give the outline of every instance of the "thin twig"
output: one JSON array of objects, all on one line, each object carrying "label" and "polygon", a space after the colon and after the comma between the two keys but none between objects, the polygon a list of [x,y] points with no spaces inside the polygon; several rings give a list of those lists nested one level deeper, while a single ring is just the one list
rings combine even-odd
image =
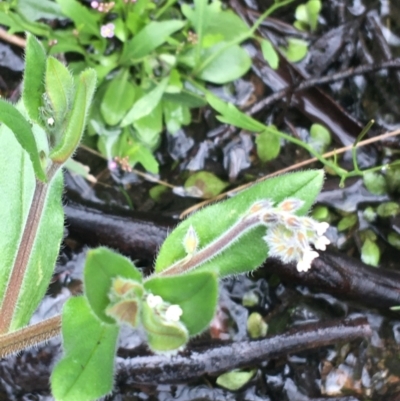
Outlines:
[{"label": "thin twig", "polygon": [[[232,190],[222,193],[215,197],[211,199],[206,200],[195,205],[187,209],[181,213],[180,218],[181,219],[185,218],[188,215],[210,203],[220,200],[233,195],[238,192],[254,184],[265,180],[273,177],[279,175],[301,168],[318,161],[317,157],[314,157],[301,162],[267,175],[262,177],[258,179],[253,182],[242,185]],[[387,133],[381,135],[376,137],[367,139],[358,143],[356,147],[361,147],[372,143],[396,136],[400,134],[400,129]],[[322,155],[323,158],[327,158],[331,157],[335,155],[341,154],[352,149],[355,146],[352,144],[333,151],[328,152]]]},{"label": "thin twig", "polygon": [[341,80],[357,75],[360,75],[390,68],[400,69],[400,60],[395,59],[383,62],[379,64],[367,65],[363,65],[356,67],[350,68],[344,71],[338,72],[338,73],[322,77],[313,78],[303,81],[297,85],[289,86],[263,99],[252,107],[247,113],[251,116],[264,108],[292,93],[296,92],[316,86]]},{"label": "thin twig", "polygon": [[8,43],[15,45],[19,47],[24,48],[26,47],[26,41],[25,39],[20,37],[21,36],[13,35],[9,34],[4,28],[0,28],[0,40],[2,40]]}]

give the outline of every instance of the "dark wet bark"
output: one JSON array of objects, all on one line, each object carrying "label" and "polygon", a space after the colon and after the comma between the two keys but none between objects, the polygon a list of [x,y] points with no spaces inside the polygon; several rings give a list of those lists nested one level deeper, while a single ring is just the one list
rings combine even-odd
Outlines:
[{"label": "dark wet bark", "polygon": [[227,345],[209,346],[202,348],[190,347],[181,354],[171,357],[156,355],[151,355],[132,358],[118,359],[119,377],[123,379],[126,386],[138,384],[171,383],[179,383],[194,379],[206,374],[215,375],[234,369],[255,366],[269,359],[280,357],[289,354],[317,348],[341,341],[347,342],[358,338],[371,336],[371,330],[365,317],[331,322],[314,323],[305,325],[282,334],[261,340],[232,343]]}]

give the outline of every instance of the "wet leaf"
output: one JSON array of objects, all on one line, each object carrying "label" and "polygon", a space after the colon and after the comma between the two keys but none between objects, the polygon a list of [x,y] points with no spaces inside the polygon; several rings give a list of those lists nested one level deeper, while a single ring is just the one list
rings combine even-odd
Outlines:
[{"label": "wet leaf", "polygon": [[260,314],[256,312],[252,312],[248,318],[247,323],[247,330],[249,334],[250,337],[254,339],[256,338],[265,337],[267,333],[268,329],[268,326],[266,322],[265,322]]},{"label": "wet leaf", "polygon": [[321,4],[320,0],[309,0],[306,4],[302,4],[297,7],[295,13],[295,17],[297,20],[295,24],[296,28],[304,30],[304,26],[309,27],[313,32],[317,26],[319,13],[321,9]]},{"label": "wet leaf", "polygon": [[168,101],[163,101],[163,111],[164,117],[168,132],[172,134],[176,133],[180,129],[182,125],[186,125],[190,123],[191,117],[189,108],[183,104],[176,103]]},{"label": "wet leaf", "polygon": [[214,316],[218,299],[218,281],[215,273],[207,272],[196,272],[178,276],[162,277],[152,276],[144,284],[147,291],[160,296],[164,300],[172,304],[176,304],[180,306],[183,312],[181,320],[191,336],[195,335],[205,330]]},{"label": "wet leaf", "polygon": [[301,39],[294,38],[290,38],[286,40],[288,43],[286,48],[281,48],[281,50],[285,55],[288,60],[289,61],[294,63],[299,61],[303,59],[306,55],[308,51],[308,43],[305,41]]},{"label": "wet leaf", "polygon": [[205,171],[201,171],[193,174],[187,179],[184,185],[185,189],[188,190],[193,187],[195,187],[198,189],[198,193],[202,194],[201,198],[212,198],[216,196],[222,192],[229,184],[221,180],[213,174]]},{"label": "wet leaf", "polygon": [[162,102],[160,101],[152,111],[147,115],[137,120],[133,124],[134,128],[137,130],[136,137],[138,141],[139,141],[148,148],[155,149],[159,145],[160,139],[160,135],[163,128],[162,113]]},{"label": "wet leaf", "polygon": [[113,279],[119,277],[133,280],[139,284],[142,282],[142,276],[130,260],[115,252],[103,247],[88,251],[84,272],[84,276],[85,294],[93,311],[99,319],[106,323],[111,324],[116,322],[111,318],[104,312],[110,303],[110,298],[109,296]]},{"label": "wet leaf", "polygon": [[363,175],[364,184],[368,190],[369,191],[373,194],[378,195],[383,195],[387,193],[387,188],[386,181],[384,177],[378,173],[374,172],[370,172],[366,171]]},{"label": "wet leaf", "polygon": [[278,68],[279,64],[279,58],[278,54],[270,41],[266,39],[261,39],[260,41],[262,53],[264,58],[268,63],[271,67],[274,70]]},{"label": "wet leaf", "polygon": [[181,29],[185,25],[185,21],[175,20],[168,20],[164,21],[152,21],[149,23],[141,30],[129,41],[125,43],[121,59],[121,63],[125,63],[132,60],[136,60],[144,57],[161,45],[175,32]]},{"label": "wet leaf", "polygon": [[97,13],[91,12],[88,8],[83,6],[82,4],[75,0],[55,0],[60,5],[62,13],[73,21],[78,31],[82,32],[86,32],[92,35],[96,36],[100,36],[100,30],[98,24],[98,18],[96,15]]},{"label": "wet leaf", "polygon": [[234,370],[230,372],[225,373],[221,375],[217,378],[216,383],[220,386],[225,388],[231,391],[237,391],[245,385],[254,377],[256,371],[255,369],[250,371],[238,370]]},{"label": "wet leaf", "polygon": [[400,250],[400,236],[399,234],[395,232],[390,232],[388,236],[388,240],[389,244],[396,248]]},{"label": "wet leaf", "polygon": [[[270,199],[276,203],[290,197],[298,198],[304,201],[303,207],[297,211],[300,216],[309,210],[321,188],[323,180],[323,172],[318,170],[310,170],[302,172],[289,174],[267,180],[256,184],[247,189],[240,192],[234,197],[201,210],[194,214],[177,226],[168,237],[162,246],[156,261],[155,268],[156,272],[160,272],[166,269],[174,263],[186,257],[183,245],[183,240],[190,226],[194,228],[200,241],[199,245],[201,249],[218,238],[241,218],[257,200]],[[229,275],[242,273],[256,269],[268,257],[268,250],[262,238],[266,231],[265,227],[255,227],[242,236],[230,247],[196,269],[207,270],[215,272],[221,277]]]},{"label": "wet leaf", "polygon": [[138,100],[123,119],[120,126],[126,126],[142,118],[147,116],[157,107],[160,102],[164,92],[167,86],[169,78],[167,76],[156,86],[150,91]]},{"label": "wet leaf", "polygon": [[118,326],[104,324],[93,315],[85,297],[75,297],[68,300],[64,306],[62,316],[62,329],[64,356],[54,368],[51,378],[52,393],[57,401],[91,401],[99,398],[111,392],[113,385],[114,360],[119,330]]},{"label": "wet leaf", "polygon": [[338,231],[344,231],[353,227],[358,221],[357,215],[356,214],[352,214],[342,218],[339,222],[337,226]]},{"label": "wet leaf", "polygon": [[247,52],[238,45],[229,46],[228,48],[223,48],[227,45],[225,42],[221,42],[216,45],[204,51],[200,60],[199,61],[201,67],[199,71],[195,72],[197,77],[209,82],[217,84],[224,84],[239,78],[247,72],[251,65],[251,59]]},{"label": "wet leaf", "polygon": [[400,211],[400,206],[398,203],[394,202],[387,202],[380,204],[377,208],[377,213],[380,217],[385,218],[397,215]]},{"label": "wet leaf", "polygon": [[331,135],[328,129],[326,129],[323,125],[317,124],[312,124],[310,131],[310,136],[309,145],[315,150],[321,154],[325,152],[331,143]]},{"label": "wet leaf", "polygon": [[271,132],[264,131],[256,137],[255,141],[257,148],[257,154],[261,161],[266,162],[275,159],[279,155],[280,151],[280,138],[277,136],[270,133]]},{"label": "wet leaf", "polygon": [[107,124],[111,125],[117,125],[132,106],[135,98],[135,89],[133,85],[129,80],[129,70],[123,68],[120,73],[109,82],[100,107],[101,114]]},{"label": "wet leaf", "polygon": [[376,267],[379,265],[380,255],[380,250],[377,244],[373,241],[368,238],[366,238],[362,247],[361,252],[361,260],[365,263],[372,266]]}]

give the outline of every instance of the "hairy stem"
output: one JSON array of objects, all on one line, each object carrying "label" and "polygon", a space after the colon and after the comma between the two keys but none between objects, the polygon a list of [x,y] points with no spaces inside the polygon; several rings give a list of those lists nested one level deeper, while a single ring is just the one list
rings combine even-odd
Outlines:
[{"label": "hairy stem", "polygon": [[47,319],[38,323],[8,334],[0,335],[0,358],[3,358],[31,346],[36,345],[59,335],[61,330],[61,316],[57,314],[57,316]]},{"label": "hairy stem", "polygon": [[0,310],[0,335],[5,334],[9,332],[12,320],[17,306],[17,302],[22,284],[25,276],[33,246],[35,241],[37,232],[46,200],[48,188],[52,179],[60,166],[53,163],[47,174],[48,184],[36,179],[35,190],[21,240],[13,266]]}]

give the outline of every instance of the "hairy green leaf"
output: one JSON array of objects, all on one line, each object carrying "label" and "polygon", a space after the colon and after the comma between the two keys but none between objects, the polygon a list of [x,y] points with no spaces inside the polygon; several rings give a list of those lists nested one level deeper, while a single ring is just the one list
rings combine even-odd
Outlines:
[{"label": "hairy green leaf", "polygon": [[79,143],[85,127],[88,110],[93,96],[96,84],[96,72],[92,69],[87,69],[80,74],[72,106],[72,110],[68,118],[67,126],[61,137],[60,143],[50,152],[50,157],[54,162],[62,164],[72,155]]},{"label": "hairy green leaf", "polygon": [[117,325],[108,325],[100,322],[92,313],[85,297],[75,297],[68,300],[64,306],[62,317],[62,328],[64,355],[63,359],[55,366],[51,378],[52,393],[57,401],[91,401],[99,398],[112,391],[113,383],[114,360],[119,329]]},{"label": "hairy green leaf", "polygon": [[215,313],[218,299],[218,285],[217,274],[210,272],[196,272],[178,276],[164,277],[151,276],[144,284],[147,291],[160,296],[163,300],[180,306],[183,312],[181,319],[191,336],[198,334],[207,328]]},{"label": "hairy green leaf", "polygon": [[[242,191],[232,198],[199,211],[178,225],[167,238],[161,248],[155,264],[155,272],[161,272],[179,260],[188,257],[183,244],[184,240],[191,225],[197,234],[199,242],[199,249],[203,248],[221,236],[243,216],[254,203],[259,200],[269,199],[277,203],[291,197],[303,200],[304,204],[296,213],[300,215],[305,214],[312,205],[322,186],[324,174],[319,170],[311,170],[279,176],[258,183]],[[266,227],[260,226],[249,230],[225,250],[197,268],[196,271],[202,270],[214,271],[221,277],[229,275],[242,273],[256,269],[268,257],[268,249],[263,238],[266,232]]]},{"label": "hairy green leaf", "polygon": [[113,278],[120,277],[130,279],[140,284],[142,280],[142,275],[135,267],[131,261],[121,255],[101,246],[100,248],[88,251],[85,265],[84,274],[85,294],[92,309],[96,316],[104,322],[111,324],[116,322],[111,318],[104,312],[110,303],[109,295]]},{"label": "hairy green leaf", "polygon": [[31,126],[22,114],[12,104],[0,99],[0,121],[12,131],[22,148],[29,154],[35,174],[40,181],[46,181],[46,175],[42,166],[36,142]]},{"label": "hairy green leaf", "polygon": [[40,116],[40,110],[42,106],[44,90],[45,92],[44,80],[46,65],[46,55],[43,47],[39,41],[35,37],[30,34],[27,34],[27,41],[25,55],[25,68],[23,84],[22,99],[29,116],[33,121],[39,124],[42,124]]}]

